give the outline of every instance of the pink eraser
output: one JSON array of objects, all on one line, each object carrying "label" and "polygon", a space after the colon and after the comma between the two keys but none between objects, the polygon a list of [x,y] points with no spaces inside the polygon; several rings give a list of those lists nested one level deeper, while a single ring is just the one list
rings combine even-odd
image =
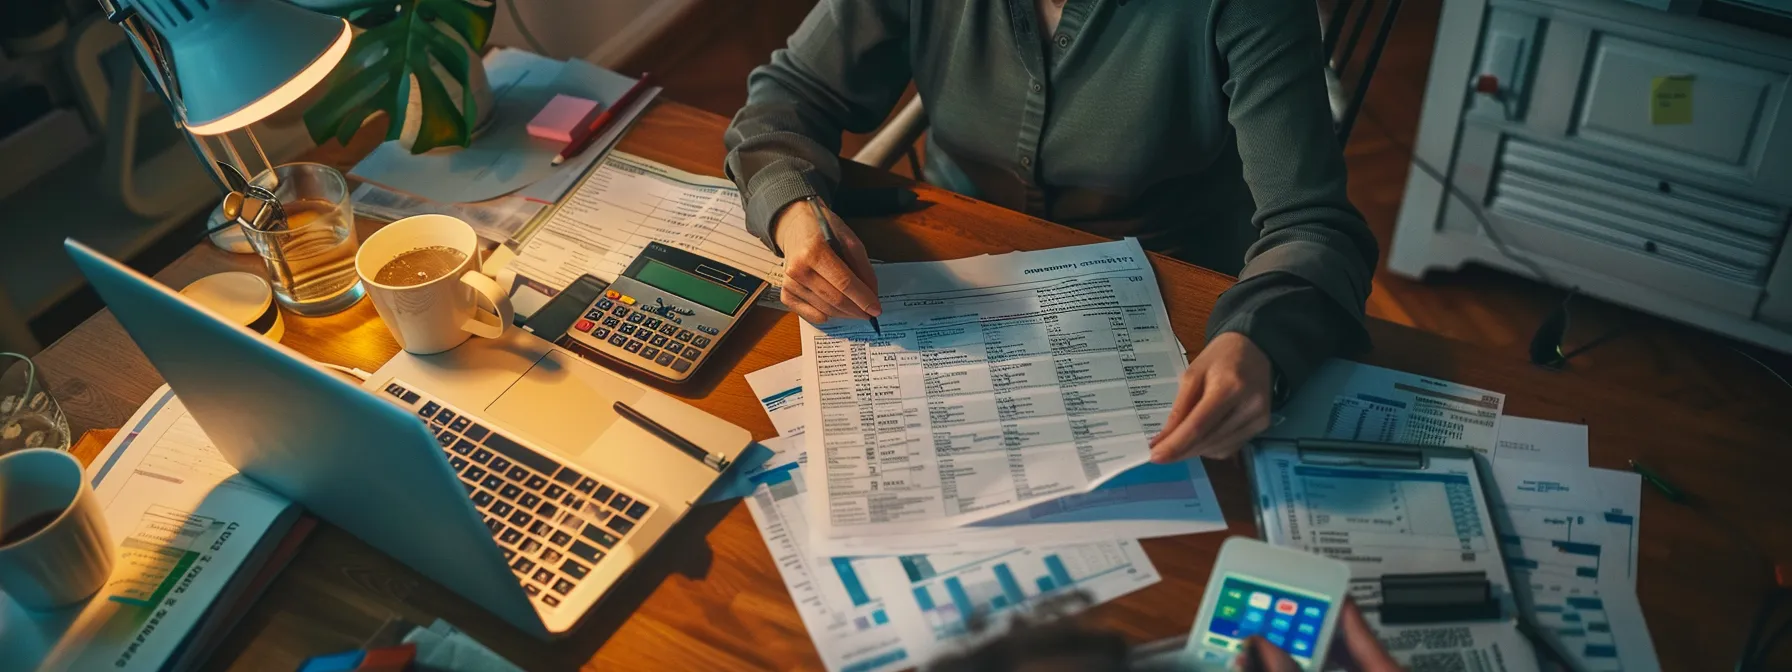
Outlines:
[{"label": "pink eraser", "polygon": [[558,93],[527,125],[527,131],[532,136],[564,143],[571,142],[572,131],[599,105],[594,101]]}]

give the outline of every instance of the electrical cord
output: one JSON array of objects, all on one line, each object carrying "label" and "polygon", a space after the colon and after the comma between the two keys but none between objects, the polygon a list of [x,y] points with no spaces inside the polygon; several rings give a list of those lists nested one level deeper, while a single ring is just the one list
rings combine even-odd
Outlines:
[{"label": "electrical cord", "polygon": [[536,39],[523,20],[517,7],[518,0],[497,0],[505,5],[508,12],[524,40],[537,55],[548,56],[548,50]]},{"label": "electrical cord", "polygon": [[363,382],[370,380],[373,374],[362,369],[321,362],[314,362],[319,366],[357,379]]},{"label": "electrical cord", "polygon": [[[1519,254],[1510,247],[1479,202],[1456,185],[1453,180],[1453,171],[1460,148],[1463,119],[1458,117],[1447,170],[1441,171],[1417,155],[1415,150],[1392,133],[1386,124],[1365,108],[1359,114],[1359,118],[1377,126],[1392,145],[1407,155],[1410,165],[1440,183],[1446,195],[1439,203],[1437,216],[1440,220],[1445,206],[1452,197],[1461,203],[1479,223],[1484,234],[1502,256],[1525,267],[1542,283],[1554,287],[1563,287],[1564,283],[1559,282],[1533,259]],[[1547,316],[1534,332],[1529,348],[1529,357],[1533,364],[1550,368],[1561,368],[1569,359],[1616,337],[1621,330],[1614,330],[1571,352],[1564,351],[1563,346],[1570,323],[1569,303],[1579,292],[1578,286],[1569,285],[1560,305]],[[1501,99],[1503,111],[1510,120],[1511,110],[1507,102]]]}]

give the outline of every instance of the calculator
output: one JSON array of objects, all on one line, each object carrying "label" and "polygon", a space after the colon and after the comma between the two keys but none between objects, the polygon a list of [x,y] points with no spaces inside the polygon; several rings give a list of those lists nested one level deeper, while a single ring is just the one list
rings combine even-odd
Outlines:
[{"label": "calculator", "polygon": [[767,281],[705,256],[659,243],[649,243],[614,282],[590,302],[558,343],[583,356],[594,353],[658,379],[676,383],[686,380],[704,363],[767,286]]}]

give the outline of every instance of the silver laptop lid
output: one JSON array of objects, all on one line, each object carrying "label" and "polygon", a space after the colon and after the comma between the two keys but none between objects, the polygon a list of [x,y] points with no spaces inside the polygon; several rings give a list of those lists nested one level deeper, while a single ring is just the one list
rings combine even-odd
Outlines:
[{"label": "silver laptop lid", "polygon": [[547,632],[427,428],[408,413],[337,377],[287,348],[214,316],[210,311],[77,242],[68,239],[65,248],[128,333],[190,411],[225,459],[250,478],[300,503],[323,518],[530,633],[545,639]]}]

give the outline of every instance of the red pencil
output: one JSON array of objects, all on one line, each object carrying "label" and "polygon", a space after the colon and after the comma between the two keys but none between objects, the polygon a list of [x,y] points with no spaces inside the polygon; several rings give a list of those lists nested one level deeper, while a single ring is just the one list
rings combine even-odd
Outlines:
[{"label": "red pencil", "polygon": [[619,113],[632,105],[634,101],[650,87],[650,74],[644,72],[640,79],[620,97],[589,122],[584,128],[576,130],[570,142],[553,159],[550,165],[559,166],[569,157],[575,156],[588,148],[591,143]]}]

